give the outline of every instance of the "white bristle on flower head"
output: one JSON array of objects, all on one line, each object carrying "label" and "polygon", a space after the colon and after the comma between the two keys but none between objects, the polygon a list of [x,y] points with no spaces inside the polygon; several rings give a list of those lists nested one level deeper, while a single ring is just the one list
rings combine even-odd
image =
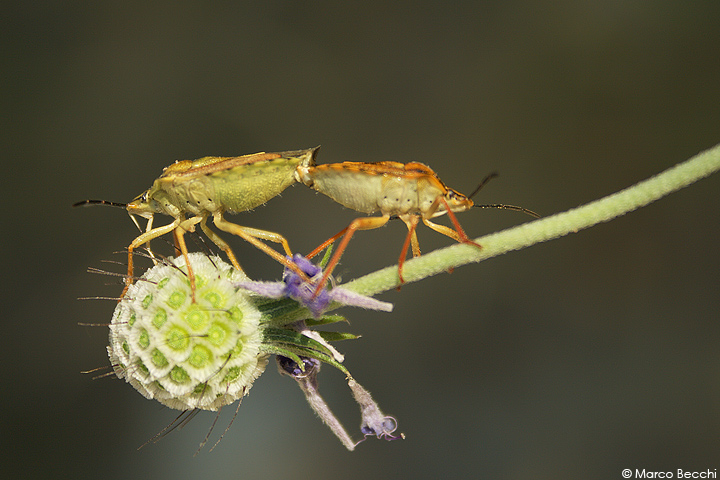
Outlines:
[{"label": "white bristle on flower head", "polygon": [[234,285],[248,280],[245,275],[215,256],[193,253],[188,256],[195,276],[195,304],[183,257],[171,258],[149,270],[131,286],[115,310],[110,328],[109,356],[118,377],[125,379],[147,398],[156,400],[169,407],[180,410],[195,409],[214,410],[232,403],[247,393],[253,382],[265,369],[269,357],[261,349],[263,333],[260,324],[260,313],[243,290]]}]

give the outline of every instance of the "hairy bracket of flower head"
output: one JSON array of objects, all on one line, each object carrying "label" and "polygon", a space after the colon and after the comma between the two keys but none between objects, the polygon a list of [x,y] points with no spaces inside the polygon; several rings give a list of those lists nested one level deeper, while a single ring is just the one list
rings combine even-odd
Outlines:
[{"label": "hairy bracket of flower head", "polygon": [[269,357],[262,349],[263,332],[260,323],[261,314],[243,290],[234,285],[248,278],[218,258],[195,253],[188,256],[196,276],[195,304],[192,300],[192,290],[186,274],[184,258],[171,259],[148,270],[139,281],[132,285],[116,308],[110,328],[110,343],[108,353],[116,373],[120,378],[124,378],[146,397],[173,408],[183,410],[196,408],[214,410],[233,402],[247,393],[253,382],[265,369]]},{"label": "hairy bracket of flower head", "polygon": [[334,302],[344,305],[391,312],[393,307],[390,303],[377,300],[371,297],[358,294],[340,287],[336,287],[329,290],[325,287],[318,295],[314,294],[318,282],[322,277],[322,269],[298,253],[288,260],[292,260],[311,280],[310,282],[305,281],[295,272],[285,267],[282,282],[262,282],[244,281],[236,284],[240,287],[270,298],[277,298],[288,297],[307,307],[315,318],[319,318],[330,306]]}]

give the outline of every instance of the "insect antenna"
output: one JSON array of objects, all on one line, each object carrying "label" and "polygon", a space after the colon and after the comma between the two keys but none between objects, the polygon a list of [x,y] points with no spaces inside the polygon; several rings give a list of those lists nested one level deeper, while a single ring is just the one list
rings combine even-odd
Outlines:
[{"label": "insect antenna", "polygon": [[471,199],[474,196],[493,178],[497,177],[499,174],[496,172],[492,172],[484,178],[476,188],[467,198]]},{"label": "insect antenna", "polygon": [[[477,205],[477,204],[473,207],[482,208],[492,208],[505,209],[509,210],[518,211],[527,214],[536,218],[540,218],[540,215],[528,209],[522,207],[511,205],[499,204],[495,204]],[[477,194],[491,179],[499,176],[498,172],[492,172],[484,178],[476,188],[467,198],[471,198]]]},{"label": "insect antenna", "polygon": [[122,203],[114,202],[103,200],[85,200],[83,201],[77,202],[72,205],[72,207],[86,206],[97,205],[102,205],[114,207],[123,208],[123,209],[127,208],[127,203]]},{"label": "insect antenna", "polygon": [[542,217],[537,213],[525,208],[517,206],[512,205],[498,204],[494,204],[480,205],[476,204],[472,207],[483,208],[493,208],[504,209],[522,212],[536,218]]}]

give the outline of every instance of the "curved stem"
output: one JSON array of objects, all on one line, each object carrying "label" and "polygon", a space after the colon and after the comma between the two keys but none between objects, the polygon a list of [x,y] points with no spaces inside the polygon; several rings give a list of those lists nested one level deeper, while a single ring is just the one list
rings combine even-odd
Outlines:
[{"label": "curved stem", "polygon": [[[612,219],[646,205],[720,170],[720,144],[680,164],[624,190],[574,209],[473,240],[483,246],[482,250],[467,244],[458,244],[437,250],[406,262],[403,268],[403,276],[406,283],[414,282],[468,263],[477,262],[505,253],[566,235]],[[342,286],[347,289],[365,295],[372,295],[395,288],[398,284],[397,265],[368,274]]]}]

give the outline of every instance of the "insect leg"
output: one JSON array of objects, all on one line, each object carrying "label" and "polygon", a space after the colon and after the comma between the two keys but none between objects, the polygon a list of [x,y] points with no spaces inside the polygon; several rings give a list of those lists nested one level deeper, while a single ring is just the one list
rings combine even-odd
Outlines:
[{"label": "insect leg", "polygon": [[192,302],[195,303],[195,276],[189,261],[187,247],[184,238],[184,233],[188,231],[194,231],[195,225],[207,217],[198,215],[189,219],[182,221],[178,227],[173,231],[176,242],[185,260],[185,264],[187,268],[188,278],[190,282],[192,295]]},{"label": "insect leg", "polygon": [[426,219],[423,219],[423,223],[429,227],[437,232],[449,237],[460,243],[464,243],[461,237],[455,230],[444,225],[437,224],[430,221]]},{"label": "insect leg", "polygon": [[125,287],[120,296],[121,300],[126,293],[129,287],[133,282],[134,267],[133,264],[133,253],[134,249],[148,242],[153,239],[172,231],[181,223],[182,218],[177,218],[170,224],[155,228],[144,233],[136,238],[128,247],[128,273],[125,282]]},{"label": "insect leg", "polygon": [[309,259],[312,258],[333,243],[339,238],[347,232],[348,228],[346,227],[338,233],[333,236],[329,239],[324,242],[307,255],[305,257]]},{"label": "insect leg", "polygon": [[[309,282],[310,280],[304,272],[295,264],[282,255],[259,240],[257,237],[270,239],[273,238],[284,238],[278,234],[274,233],[250,228],[242,227],[236,224],[226,221],[222,216],[222,212],[216,212],[213,216],[213,222],[219,229],[238,236],[251,244],[285,266],[291,269],[301,277],[305,281]],[[262,236],[252,234],[262,232]]]},{"label": "insect leg", "polygon": [[466,234],[460,225],[454,213],[453,213],[444,197],[440,196],[439,199],[444,205],[448,215],[455,228],[454,230],[446,226],[433,223],[429,220],[423,217],[423,223],[428,226],[428,227],[461,243],[465,243],[474,245],[479,248],[483,248],[481,245],[471,240]]},{"label": "insect leg", "polygon": [[[150,245],[150,241],[149,240],[146,244],[146,246],[147,250],[155,266],[156,265],[158,264],[158,260],[156,259],[154,254],[151,249]],[[151,231],[153,223],[154,217],[155,216],[151,216],[148,220],[146,225],[145,232]],[[134,222],[135,220],[134,215],[130,215],[133,220]]]},{"label": "insect leg", "polygon": [[206,235],[209,238],[222,250],[223,250],[233,265],[236,269],[242,272],[243,271],[233,252],[228,244],[218,235],[207,226],[207,216],[201,221],[200,226],[202,230]]},{"label": "insect leg", "polygon": [[333,270],[339,261],[347,245],[356,230],[367,230],[379,228],[385,225],[390,219],[390,215],[385,215],[381,217],[368,217],[358,218],[352,221],[350,225],[345,230],[346,233],[330,261],[326,267],[323,276],[314,292],[314,296],[318,295],[325,285]]},{"label": "insect leg", "polygon": [[281,244],[287,256],[291,256],[293,255],[287,240],[281,235],[277,233],[253,228],[250,227],[238,226],[240,228],[247,234],[257,238],[259,238]]},{"label": "insect leg", "polygon": [[405,283],[402,273],[402,269],[406,258],[408,247],[412,245],[413,256],[416,257],[420,256],[419,243],[417,239],[416,229],[419,219],[418,215],[414,215],[406,216],[404,215],[400,217],[405,223],[408,229],[408,233],[404,242],[400,255],[398,263],[398,275],[401,284]]}]

